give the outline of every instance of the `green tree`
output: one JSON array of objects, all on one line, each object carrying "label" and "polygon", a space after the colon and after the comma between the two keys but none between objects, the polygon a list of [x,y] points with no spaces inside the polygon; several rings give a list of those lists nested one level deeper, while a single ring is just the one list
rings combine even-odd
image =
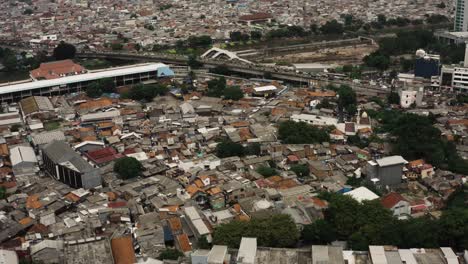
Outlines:
[{"label": "green tree", "polygon": [[243,98],[244,97],[244,93],[243,92],[239,86],[228,86],[224,91],[224,99],[228,100],[232,100],[237,101]]},{"label": "green tree", "polygon": [[256,142],[249,144],[244,150],[244,154],[247,155],[260,155],[261,153],[261,144],[257,142]]},{"label": "green tree", "polygon": [[357,111],[356,104],[357,106],[357,98],[356,94],[352,89],[352,88],[346,85],[341,85],[339,89],[338,90],[338,110],[341,111],[346,110],[347,113],[351,116],[353,116]]},{"label": "green tree", "polygon": [[279,214],[266,218],[252,218],[250,222],[234,221],[226,224],[222,224],[216,227],[213,234],[214,240],[213,244],[226,245],[230,248],[238,248],[242,237],[256,237],[257,239],[258,246],[263,247],[294,247],[299,239],[299,232],[296,225],[290,217],[289,215],[283,215]]},{"label": "green tree", "polygon": [[252,31],[250,34],[250,38],[254,40],[260,40],[262,37],[262,33],[259,31]]},{"label": "green tree", "polygon": [[226,80],[224,77],[220,77],[220,78],[208,81],[208,88],[207,95],[210,96],[216,97],[220,97],[223,95],[226,88]]},{"label": "green tree", "polygon": [[177,260],[180,258],[178,257],[183,257],[184,255],[183,253],[175,249],[169,248],[167,248],[161,252],[158,258],[160,260]]},{"label": "green tree", "polygon": [[321,128],[314,126],[308,124],[303,122],[285,121],[280,124],[278,131],[279,139],[285,144],[307,144],[327,142],[330,140],[329,133],[326,128]]},{"label": "green tree", "polygon": [[98,81],[94,81],[96,82],[92,82],[87,86],[86,91],[86,95],[92,98],[97,98],[101,96],[103,92],[101,87]]},{"label": "green tree", "polygon": [[202,67],[203,65],[203,63],[199,61],[198,61],[196,57],[192,55],[190,55],[188,59],[188,63],[187,61],[188,66],[189,66],[194,69],[197,69]]},{"label": "green tree", "polygon": [[3,199],[7,198],[6,197],[6,188],[4,186],[0,186],[0,200]]},{"label": "green tree", "polygon": [[53,57],[57,60],[73,59],[74,58],[76,53],[76,49],[74,45],[62,41],[54,48],[53,53]]},{"label": "green tree", "polygon": [[299,177],[306,177],[310,176],[310,171],[309,166],[308,166],[304,164],[296,164],[298,165],[294,165],[291,167],[291,171],[292,171]]},{"label": "green tree", "polygon": [[141,163],[136,159],[132,157],[125,157],[118,159],[114,164],[114,172],[118,174],[119,178],[124,179],[129,179],[137,176],[141,174],[143,167]]},{"label": "green tree", "polygon": [[345,26],[351,26],[353,22],[353,15],[349,14],[346,14],[342,17],[344,18],[344,22]]},{"label": "green tree", "polygon": [[5,70],[9,72],[17,70],[18,66],[19,66],[19,62],[15,54],[13,53],[6,53],[3,58],[2,61],[2,63],[5,68]]},{"label": "green tree", "polygon": [[25,15],[29,15],[33,14],[33,10],[29,8],[27,9],[22,13]]},{"label": "green tree", "polygon": [[113,79],[111,78],[105,78],[98,81],[98,82],[100,86],[102,91],[105,93],[111,93],[115,92],[115,83]]},{"label": "green tree", "polygon": [[199,238],[198,241],[197,246],[198,244],[198,248],[203,249],[211,249],[211,245],[208,241],[206,237],[207,236],[203,236]]},{"label": "green tree", "polygon": [[339,35],[343,33],[344,31],[343,25],[336,20],[332,20],[325,23],[325,24],[320,27],[320,30],[323,34],[328,35]]},{"label": "green tree", "polygon": [[236,156],[243,156],[244,154],[244,148],[241,144],[233,142],[229,140],[225,140],[217,144],[216,149],[216,155],[221,158]]},{"label": "green tree", "polygon": [[123,49],[123,44],[121,43],[112,43],[111,45],[111,49],[114,51],[119,51]]},{"label": "green tree", "polygon": [[385,15],[383,14],[378,14],[377,18],[377,22],[382,25],[385,25],[387,21],[387,19]]},{"label": "green tree", "polygon": [[449,18],[443,15],[437,14],[432,14],[425,20],[430,24],[438,24],[445,23],[449,21]]},{"label": "green tree", "polygon": [[427,217],[422,217],[413,219],[399,221],[399,227],[402,238],[401,242],[404,247],[407,248],[421,247],[428,248],[434,248],[438,247],[439,243],[438,242],[441,231],[439,224],[435,221]]},{"label": "green tree", "polygon": [[364,62],[367,66],[371,67],[376,68],[381,71],[383,71],[389,68],[390,64],[390,58],[386,55],[383,54],[378,51],[376,51],[364,57]]},{"label": "green tree", "polygon": [[211,70],[211,72],[216,74],[223,75],[229,75],[229,71],[230,72],[227,66],[225,65],[219,65],[217,66]]},{"label": "green tree", "polygon": [[333,226],[325,220],[320,219],[308,225],[305,225],[302,231],[301,236],[304,241],[308,243],[315,244],[327,244],[337,240],[337,236]]},{"label": "green tree", "polygon": [[256,169],[257,174],[258,173],[265,177],[268,177],[278,175],[278,172],[273,168],[266,166],[262,166]]},{"label": "green tree", "polygon": [[146,85],[142,84],[138,84],[134,86],[127,93],[122,96],[125,98],[129,98],[135,100],[150,100],[157,96],[161,96],[166,94],[168,92],[168,88],[166,86],[159,84],[148,84]]},{"label": "green tree", "polygon": [[458,250],[456,251],[468,248],[468,225],[465,223],[468,223],[468,210],[466,206],[463,208],[449,209],[443,213],[439,221],[439,227],[441,231],[440,236],[440,244],[447,246],[453,247]]},{"label": "green tree", "polygon": [[325,98],[326,99],[324,99],[318,104],[317,104],[316,108],[319,109],[324,108],[328,108],[328,109],[332,108],[332,103],[331,105],[330,100]]},{"label": "green tree", "polygon": [[397,92],[392,92],[387,96],[387,100],[388,104],[395,104],[399,105],[400,103],[400,97]]},{"label": "green tree", "polygon": [[189,47],[194,48],[203,47],[207,47],[211,46],[212,42],[213,41],[211,37],[206,35],[201,35],[203,36],[190,36],[187,41]]},{"label": "green tree", "polygon": [[242,33],[239,31],[234,31],[230,33],[230,40],[233,41],[241,41],[242,37]]}]

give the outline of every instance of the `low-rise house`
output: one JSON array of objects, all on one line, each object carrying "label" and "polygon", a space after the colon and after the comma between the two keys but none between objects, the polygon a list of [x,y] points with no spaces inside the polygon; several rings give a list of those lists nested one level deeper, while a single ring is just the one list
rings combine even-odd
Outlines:
[{"label": "low-rise house", "polygon": [[393,212],[393,215],[400,219],[406,219],[410,214],[411,216],[411,206],[409,201],[408,201],[402,196],[398,193],[394,192],[392,192],[382,197],[381,202],[382,205]]},{"label": "low-rise house", "polygon": [[379,198],[379,196],[367,188],[362,186],[350,191],[345,193],[344,195],[346,195],[351,196],[351,197],[359,202],[365,201],[368,200],[374,200]]},{"label": "low-rise house", "polygon": [[12,165],[13,172],[17,177],[23,175],[29,175],[33,174],[38,170],[37,166],[38,162],[33,148],[28,146],[17,146],[10,149],[10,158]]},{"label": "low-rise house", "polygon": [[321,161],[313,161],[309,160],[308,162],[309,168],[311,173],[320,179],[324,179],[332,174],[332,169],[323,162]]},{"label": "low-rise house", "polygon": [[22,99],[19,103],[23,118],[37,118],[42,120],[51,118],[56,116],[55,108],[48,97],[40,96],[33,96]]},{"label": "low-rise house", "polygon": [[31,254],[33,260],[42,262],[47,263],[63,263],[64,259],[64,251],[63,253],[64,245],[64,240],[44,240],[31,246],[30,250]]}]

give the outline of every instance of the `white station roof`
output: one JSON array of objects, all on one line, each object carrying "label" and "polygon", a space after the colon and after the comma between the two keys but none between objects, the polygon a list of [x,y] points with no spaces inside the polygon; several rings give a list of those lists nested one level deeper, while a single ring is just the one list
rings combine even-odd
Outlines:
[{"label": "white station roof", "polygon": [[35,81],[17,84],[6,86],[0,87],[0,94],[4,94],[37,89],[56,86],[66,85],[72,83],[76,83],[86,81],[91,81],[100,79],[113,77],[147,72],[151,71],[155,71],[163,67],[167,67],[167,65],[160,63],[150,63],[146,64],[142,64],[136,65],[129,67],[121,67],[109,70],[99,71],[77,75],[69,76],[61,78],[49,80],[45,80]]},{"label": "white station roof", "polygon": [[269,86],[263,86],[254,88],[255,91],[258,92],[273,91],[274,91],[278,89],[277,87],[272,85],[267,85]]}]

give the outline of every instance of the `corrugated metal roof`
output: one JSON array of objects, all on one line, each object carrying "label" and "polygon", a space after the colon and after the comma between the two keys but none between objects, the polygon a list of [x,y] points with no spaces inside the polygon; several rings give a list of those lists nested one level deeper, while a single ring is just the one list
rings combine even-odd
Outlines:
[{"label": "corrugated metal roof", "polygon": [[32,147],[22,146],[18,146],[11,149],[10,150],[10,158],[13,166],[15,166],[22,162],[26,162],[37,163],[37,159],[33,149]]},{"label": "corrugated metal roof", "polygon": [[83,173],[89,172],[94,170],[96,170],[69,146],[69,145],[62,141],[54,141],[44,146],[43,151],[54,163],[59,164],[66,166],[65,162],[70,164],[67,167],[73,166],[78,172]]},{"label": "corrugated metal roof", "polygon": [[390,157],[386,157],[376,160],[377,164],[381,167],[395,165],[400,164],[404,164],[408,163],[403,157],[399,156],[388,156]]},{"label": "corrugated metal roof", "polygon": [[32,140],[35,145],[40,145],[47,144],[55,140],[61,141],[65,141],[65,139],[66,139],[63,131],[59,130],[53,130],[55,131],[44,132],[39,134],[33,135]]},{"label": "corrugated metal roof", "polygon": [[257,238],[242,237],[237,257],[237,262],[240,263],[247,263],[251,264],[255,263],[256,254],[257,250]]}]

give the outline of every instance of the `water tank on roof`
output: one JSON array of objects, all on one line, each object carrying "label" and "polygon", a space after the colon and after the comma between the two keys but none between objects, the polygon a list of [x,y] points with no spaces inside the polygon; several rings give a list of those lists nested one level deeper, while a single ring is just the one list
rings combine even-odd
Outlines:
[{"label": "water tank on roof", "polygon": [[257,211],[260,210],[264,210],[270,208],[272,205],[272,203],[266,200],[259,200],[261,201],[257,201],[254,206]]},{"label": "water tank on roof", "polygon": [[416,52],[416,56],[421,58],[425,56],[426,56],[426,52],[422,49],[418,49]]}]

